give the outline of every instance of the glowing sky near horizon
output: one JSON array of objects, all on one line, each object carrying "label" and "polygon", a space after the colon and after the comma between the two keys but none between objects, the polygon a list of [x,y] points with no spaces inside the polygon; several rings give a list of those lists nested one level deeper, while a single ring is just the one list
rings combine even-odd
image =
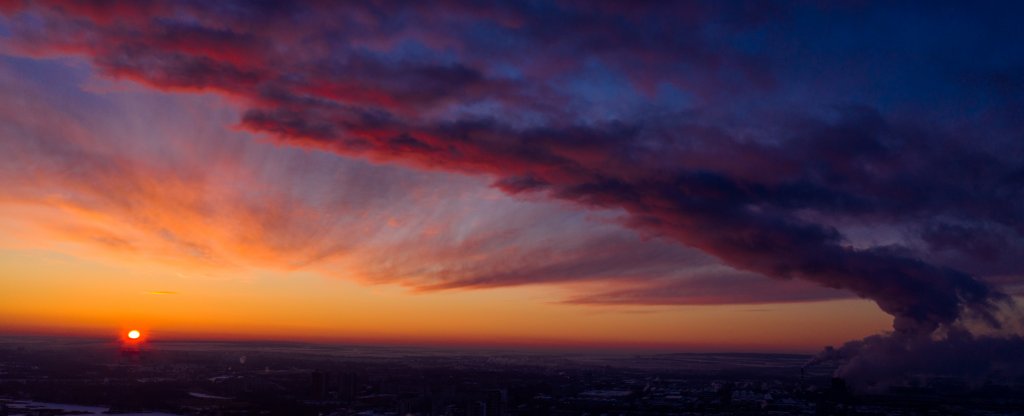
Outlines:
[{"label": "glowing sky near horizon", "polygon": [[[471,177],[419,172],[268,144],[230,127],[236,111],[216,97],[148,91],[137,84],[100,79],[80,60],[29,61],[7,57],[2,71],[5,92],[25,102],[9,103],[5,118],[23,123],[40,120],[29,133],[44,137],[78,130],[81,140],[103,153],[103,163],[122,163],[128,170],[87,182],[67,172],[75,168],[45,150],[32,154],[33,176],[21,174],[4,193],[0,265],[6,330],[95,336],[135,324],[174,338],[226,337],[371,342],[572,345],[714,348],[750,347],[807,350],[885,328],[889,319],[868,301],[846,300],[764,305],[756,300],[725,306],[627,305],[563,305],[576,294],[600,291],[617,282],[580,276],[580,283],[426,293],[388,281],[413,276],[423,267],[521,268],[584,267],[604,260],[590,258],[587,249],[632,251],[639,264],[620,265],[622,269],[690,267],[695,273],[720,267],[692,252],[635,236],[610,220],[615,213],[578,212],[556,203],[512,198]],[[306,246],[312,228],[339,246],[328,258],[311,262]],[[144,178],[153,189],[138,189],[127,195],[103,193],[125,174]],[[855,320],[848,328],[836,328],[819,310],[843,309]],[[263,217],[307,213],[269,231]],[[520,259],[492,258],[475,246],[488,245]],[[794,297],[823,293],[810,285],[794,284]],[[32,78],[40,72],[50,73],[56,84]],[[315,189],[298,189],[291,185],[311,182],[323,184]],[[209,215],[202,205],[210,203],[226,211]],[[159,163],[173,163],[174,173],[161,172]],[[176,240],[199,242],[208,248],[200,250]],[[196,158],[213,158],[213,170]],[[254,183],[259,175],[271,175],[273,179]],[[760,284],[760,277],[750,277],[748,284]],[[547,217],[558,216],[554,230]],[[246,193],[259,194],[247,204]],[[200,196],[187,191],[202,186]]]},{"label": "glowing sky near horizon", "polygon": [[[1021,187],[1021,123],[1005,110],[1021,98],[998,91],[1022,86],[1015,62],[994,48],[979,68],[955,68],[965,85],[945,83],[945,71],[924,72],[913,59],[888,61],[863,52],[876,46],[870,39],[828,38],[802,48],[787,42],[820,28],[815,13],[835,17],[835,30],[852,32],[871,20],[898,45],[945,51],[936,60],[967,63],[973,40],[937,45],[916,37],[936,33],[949,16],[938,12],[908,30],[888,20],[885,10],[786,10],[744,13],[707,7],[678,11],[703,39],[662,45],[643,35],[663,30],[646,11],[602,30],[547,33],[545,16],[589,22],[593,11],[509,9],[495,16],[469,6],[451,11],[411,9],[397,13],[412,21],[339,8],[325,12],[370,28],[349,34],[307,11],[208,9],[198,4],[103,11],[10,1],[0,24],[0,297],[0,332],[101,335],[138,327],[149,338],[210,338],[451,344],[613,346],[732,350],[806,351],[891,329],[894,315],[946,323],[988,308],[994,292],[1019,294],[1022,270]],[[457,23],[450,31],[425,26],[414,18],[438,15]],[[164,28],[147,34],[146,16],[162,14]],[[529,47],[559,35],[562,42],[532,54]],[[273,20],[264,33],[250,27],[262,17]],[[936,166],[962,168],[935,176]],[[308,18],[300,31],[288,25]]]}]

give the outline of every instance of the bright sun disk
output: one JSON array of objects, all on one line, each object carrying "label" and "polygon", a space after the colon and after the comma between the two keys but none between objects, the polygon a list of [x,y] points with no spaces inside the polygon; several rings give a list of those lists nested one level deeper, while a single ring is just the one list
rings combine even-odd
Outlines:
[{"label": "bright sun disk", "polygon": [[131,339],[138,339],[141,335],[141,333],[137,330],[132,330],[128,332],[127,336]]}]

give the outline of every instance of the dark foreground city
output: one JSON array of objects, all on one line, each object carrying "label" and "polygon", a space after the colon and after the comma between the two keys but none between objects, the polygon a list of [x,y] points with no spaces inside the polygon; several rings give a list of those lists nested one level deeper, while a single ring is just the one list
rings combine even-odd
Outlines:
[{"label": "dark foreground city", "polygon": [[937,414],[1010,415],[1024,414],[1024,386],[1020,383],[967,382],[947,379],[909,378],[893,385],[854,389],[830,375],[834,368],[824,366],[801,369],[810,357],[796,354],[711,353],[619,353],[395,347],[341,346],[288,343],[209,342],[152,342],[137,348],[105,340],[10,337],[0,341],[0,415],[149,414],[246,415],[443,415],[447,416],[544,415],[678,415],[728,414],[809,415],[932,415]]}]

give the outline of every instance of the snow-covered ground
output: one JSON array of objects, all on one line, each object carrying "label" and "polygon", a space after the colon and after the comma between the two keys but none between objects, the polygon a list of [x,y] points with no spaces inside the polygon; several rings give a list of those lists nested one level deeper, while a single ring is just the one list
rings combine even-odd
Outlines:
[{"label": "snow-covered ground", "polygon": [[228,400],[232,398],[226,397],[213,395],[201,393],[193,392],[189,392],[189,395],[193,397],[200,398],[213,399],[224,400]]},{"label": "snow-covered ground", "polygon": [[87,406],[70,404],[15,400],[0,399],[0,403],[6,404],[10,416],[20,416],[29,415],[41,410],[59,411],[63,414],[72,415],[106,415],[129,416],[180,416],[174,414],[153,412],[137,413],[107,413],[110,408],[94,406]]}]

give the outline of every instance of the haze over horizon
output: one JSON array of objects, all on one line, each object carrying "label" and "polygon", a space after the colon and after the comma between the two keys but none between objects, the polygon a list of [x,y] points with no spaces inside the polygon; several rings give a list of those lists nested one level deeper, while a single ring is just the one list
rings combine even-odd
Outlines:
[{"label": "haze over horizon", "polygon": [[[884,372],[865,363],[923,367],[965,351],[981,351],[1003,364],[1022,343],[1018,303],[1024,288],[1024,31],[1013,4],[813,3],[791,2],[560,3],[322,4],[315,2],[80,2],[0,0],[0,297],[0,333],[111,336],[136,328],[155,339],[208,339],[737,351],[816,352],[826,345],[839,346],[819,358],[852,360],[846,373],[877,377]],[[996,364],[980,363],[962,374],[985,371]]]}]

